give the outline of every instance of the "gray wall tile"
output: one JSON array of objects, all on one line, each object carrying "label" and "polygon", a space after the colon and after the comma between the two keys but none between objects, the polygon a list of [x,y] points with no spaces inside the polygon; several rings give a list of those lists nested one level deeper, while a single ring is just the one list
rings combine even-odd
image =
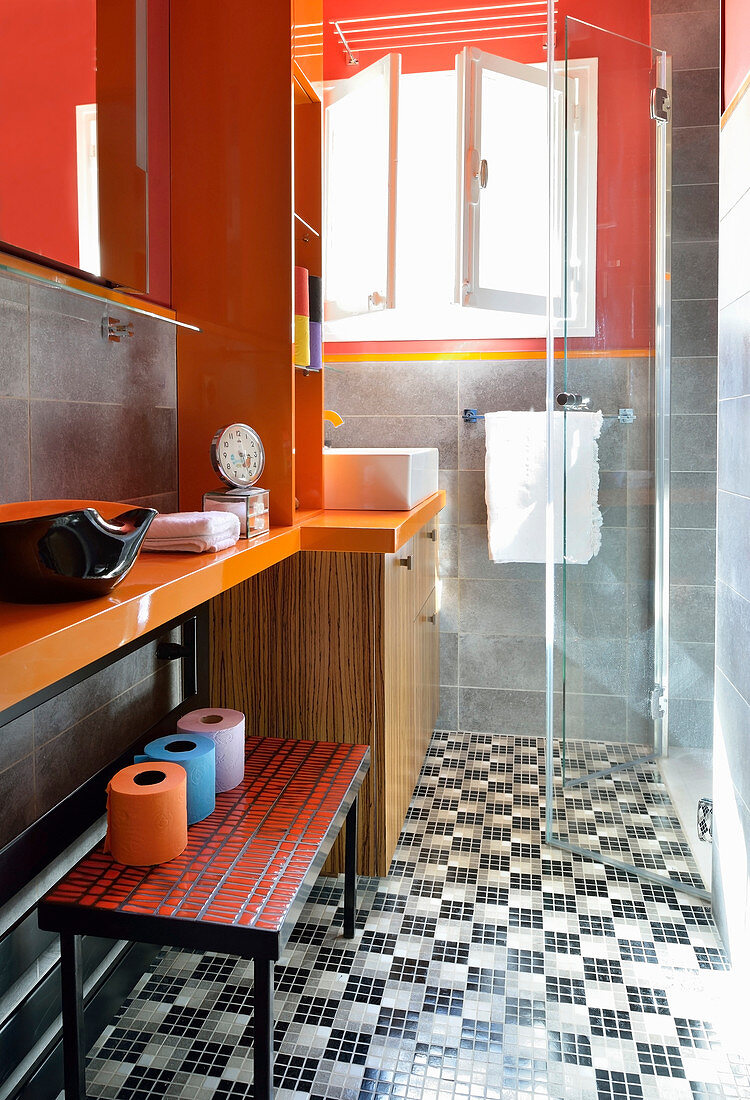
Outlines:
[{"label": "gray wall tile", "polygon": [[[164,492],[176,490],[177,473],[175,464],[177,423],[175,409],[118,405],[75,404],[70,402],[31,401],[31,484],[33,498],[84,498],[115,501],[156,491]],[[62,464],[61,455],[67,456]]]},{"label": "gray wall tile", "polygon": [[628,479],[626,471],[605,471],[600,471],[599,502],[602,514],[603,526],[612,526],[623,527],[629,523],[628,503]]},{"label": "gray wall tile", "polygon": [[696,641],[713,645],[714,637],[715,585],[693,586],[672,585],[670,591],[670,636],[673,641],[682,642]]},{"label": "gray wall tile", "polygon": [[[713,700],[688,700],[672,697],[669,702],[669,745],[707,751],[710,760],[713,743]],[[706,778],[710,787],[710,764],[709,773]],[[707,796],[710,797],[710,791],[706,791]]]},{"label": "gray wall tile", "polygon": [[468,731],[502,734],[508,736],[537,736],[544,727],[545,713],[545,692],[501,691],[461,687],[459,691],[459,708],[461,728]]},{"label": "gray wall tile", "polygon": [[441,578],[440,583],[441,602],[440,609],[440,633],[455,633],[458,629],[459,607],[459,581],[455,578]]},{"label": "gray wall tile", "polygon": [[716,610],[717,625],[716,640],[716,665],[750,704],[750,662],[747,657],[750,652],[750,602],[727,586],[722,580],[717,583]]},{"label": "gray wall tile", "polygon": [[3,460],[0,464],[0,503],[29,500],[30,492],[29,409],[27,400],[8,398],[0,398],[0,438],[3,442]]},{"label": "gray wall tile", "polygon": [[718,127],[714,124],[703,126],[695,125],[682,128],[675,127],[672,132],[673,146],[672,178],[675,185],[713,183],[718,183],[718,148],[719,138]]},{"label": "gray wall tile", "polygon": [[695,11],[687,4],[681,11],[662,14],[655,11],[652,18],[651,39],[657,49],[666,49],[672,56],[674,70],[717,67],[719,60],[719,22],[716,10]]},{"label": "gray wall tile", "polygon": [[0,817],[0,849],[6,845],[32,823],[36,816],[34,773],[34,753],[29,754],[11,766],[0,772],[0,804],[4,808]]},{"label": "gray wall tile", "polygon": [[454,730],[458,729],[458,687],[441,685],[440,690],[440,709],[436,724],[436,729],[447,730]]},{"label": "gray wall tile", "polygon": [[[697,358],[673,358],[671,362],[671,394],[670,407],[672,415],[697,413],[704,414],[715,413],[717,405],[717,357],[699,357]],[[711,469],[715,469],[715,457]]]},{"label": "gray wall tile", "polygon": [[673,187],[672,199],[673,203],[672,214],[672,244],[687,241],[712,241],[718,239],[718,185],[712,184],[682,185]]},{"label": "gray wall tile", "polygon": [[458,682],[458,635],[454,633],[441,632],[440,641],[440,684],[447,686],[457,686]]},{"label": "gray wall tile", "polygon": [[444,577],[458,577],[458,529],[455,525],[440,524],[439,535],[439,576]]},{"label": "gray wall tile", "polygon": [[540,563],[527,563],[521,562],[499,563],[489,560],[487,525],[484,523],[479,525],[462,525],[459,529],[459,547],[460,575],[462,579],[506,580],[528,580],[544,583],[544,565]]},{"label": "gray wall tile", "polygon": [[463,471],[459,472],[459,522],[461,526],[487,524],[487,515],[485,497],[485,480],[484,471]]},{"label": "gray wall tile", "polygon": [[[673,94],[672,121],[674,127],[718,125],[719,117],[719,70],[718,63],[716,67],[690,70],[679,70],[673,73]],[[682,4],[684,0],[670,0],[676,4]],[[655,11],[655,0],[651,9]],[[695,0],[697,4],[704,0]]]},{"label": "gray wall tile", "polygon": [[719,404],[719,424],[720,444],[718,452],[718,488],[742,495],[747,491],[750,466],[750,396],[721,400]]},{"label": "gray wall tile", "polygon": [[[34,286],[30,289],[29,346],[31,397],[50,400],[150,405],[176,407],[176,335],[174,327],[158,320],[119,309],[108,309],[101,303],[45,287]],[[116,313],[120,320],[132,322],[135,335],[117,342],[102,340],[101,325],[103,312]]]},{"label": "gray wall tile", "polygon": [[719,290],[719,241],[684,241],[672,247],[672,300],[688,298],[718,298]]},{"label": "gray wall tile", "polygon": [[[5,442],[6,460],[0,469],[0,502],[36,498],[83,497],[129,501],[158,498],[160,510],[177,508],[176,371],[176,336],[174,326],[117,307],[116,314],[133,320],[134,336],[117,343],[102,340],[100,328],[105,305],[59,289],[39,286],[0,276],[0,434]],[[35,414],[30,417],[30,395]],[[6,391],[18,397],[2,397]]]},{"label": "gray wall tile", "polygon": [[708,644],[693,642],[677,642],[673,640],[670,646],[670,694],[675,698],[694,700],[711,700],[713,696],[714,651],[713,644]]},{"label": "gray wall tile", "polygon": [[711,298],[718,299],[718,240],[711,241],[688,241],[675,244],[672,249],[671,287],[673,300]]},{"label": "gray wall tile", "polygon": [[710,299],[705,300],[675,301],[672,306],[672,353],[675,357],[706,356],[715,356],[718,342],[718,316],[717,301]]},{"label": "gray wall tile", "polygon": [[721,717],[721,747],[726,759],[726,769],[738,791],[750,792],[750,705],[720,668],[716,670],[716,708]]},{"label": "gray wall tile", "polygon": [[460,682],[462,687],[473,687],[493,689],[528,690],[545,691],[545,669],[544,665],[545,643],[542,637],[484,635],[472,633],[459,635]]},{"label": "gray wall tile", "polygon": [[459,580],[459,632],[517,636],[544,636],[544,584],[522,581],[501,581]]},{"label": "gray wall tile", "polygon": [[603,695],[626,695],[629,689],[628,644],[626,638],[594,638],[578,635],[569,631],[566,640],[566,687],[570,692]]},{"label": "gray wall tile", "polygon": [[599,741],[624,742],[627,725],[627,698],[609,695],[577,694],[571,692],[566,694],[566,728],[568,736]]},{"label": "gray wall tile", "polygon": [[699,472],[710,472],[716,470],[716,441],[717,425],[715,413],[693,413],[685,415],[671,415],[671,459],[672,469],[676,472],[694,471]]},{"label": "gray wall tile", "polygon": [[454,362],[425,360],[413,362],[381,362],[336,364],[335,369],[326,368],[325,377],[326,407],[334,409],[345,419],[348,415],[367,416],[400,416],[418,409],[421,415],[456,415],[458,404],[458,365]]},{"label": "gray wall tile", "polygon": [[[629,598],[634,600],[643,608],[644,600],[640,585],[623,583],[596,584],[582,583],[568,583],[566,590],[566,619],[568,627],[583,637],[600,639],[626,637],[629,629],[627,611]],[[557,618],[561,618],[561,608],[558,604]]]},{"label": "gray wall tile", "polygon": [[43,814],[118,755],[176,705],[175,671],[168,666],[154,676],[142,681],[125,691],[37,750],[36,756],[37,774],[36,778],[37,814]]},{"label": "gray wall tile", "polygon": [[28,290],[25,284],[6,278],[0,277],[0,397],[16,397],[28,399],[29,387],[28,317]]},{"label": "gray wall tile", "polygon": [[719,536],[717,540],[717,579],[733,589],[746,599],[750,599],[750,497],[720,492],[718,496],[717,521]]},{"label": "gray wall tile", "polygon": [[684,473],[673,472],[670,481],[671,524],[673,529],[680,528],[714,528],[716,519],[716,471],[703,473],[688,472]]},{"label": "gray wall tile", "polygon": [[438,487],[446,492],[446,505],[439,515],[440,524],[452,525],[458,523],[458,470],[439,470]]},{"label": "gray wall tile", "polygon": [[439,462],[442,469],[458,469],[458,433],[457,416],[404,415],[382,416],[355,416],[349,415],[332,436],[331,444],[336,447],[436,447],[439,451]]},{"label": "gray wall tile", "polygon": [[480,413],[511,410],[530,410],[543,411],[546,406],[546,365],[544,359],[530,360],[466,360],[459,364],[459,409],[476,408]]},{"label": "gray wall tile", "polygon": [[[157,642],[152,642],[97,673],[38,707],[34,711],[35,742],[37,749],[99,710],[117,697],[153,675],[171,666],[156,659]],[[164,637],[175,641],[179,640],[179,631],[174,631]]]},{"label": "gray wall tile", "polygon": [[33,717],[31,712],[14,720],[0,728],[0,771],[4,770],[34,751],[34,740]]},{"label": "gray wall tile", "polygon": [[719,398],[726,398],[742,396],[750,393],[750,292],[743,295],[721,310],[719,318],[719,354],[721,362],[721,369],[719,373]]},{"label": "gray wall tile", "polygon": [[677,585],[711,585],[715,578],[715,535],[711,529],[674,529],[671,534],[670,557],[670,575],[671,583]]}]

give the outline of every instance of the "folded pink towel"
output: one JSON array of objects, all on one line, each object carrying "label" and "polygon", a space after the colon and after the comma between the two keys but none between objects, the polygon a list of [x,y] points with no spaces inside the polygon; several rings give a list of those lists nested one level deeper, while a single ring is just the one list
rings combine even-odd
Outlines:
[{"label": "folded pink towel", "polygon": [[215,552],[232,546],[238,541],[240,533],[240,519],[235,513],[218,511],[206,512],[202,511],[157,515],[151,523],[148,534],[143,544],[143,550],[150,551]]}]

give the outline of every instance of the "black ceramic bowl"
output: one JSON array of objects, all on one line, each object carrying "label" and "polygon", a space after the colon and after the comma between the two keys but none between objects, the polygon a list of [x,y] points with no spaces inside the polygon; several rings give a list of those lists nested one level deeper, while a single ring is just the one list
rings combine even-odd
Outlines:
[{"label": "black ceramic bowl", "polygon": [[105,521],[94,507],[0,523],[0,599],[19,603],[53,603],[101,597],[107,594],[125,577],[135,561],[150,524],[157,512],[149,508],[134,508]]}]

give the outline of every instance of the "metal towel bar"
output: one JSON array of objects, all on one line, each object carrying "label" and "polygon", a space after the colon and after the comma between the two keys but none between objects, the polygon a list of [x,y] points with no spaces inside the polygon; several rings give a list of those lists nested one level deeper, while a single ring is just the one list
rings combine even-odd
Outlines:
[{"label": "metal towel bar", "polygon": [[[616,420],[624,424],[628,424],[633,423],[636,419],[635,411],[631,408],[620,408],[617,414],[603,414],[603,419],[608,420]],[[475,424],[481,420],[485,420],[485,415],[478,413],[476,409],[467,408],[463,410],[462,418],[465,423],[470,424]],[[567,406],[566,411],[587,411],[587,406],[582,404]]]}]

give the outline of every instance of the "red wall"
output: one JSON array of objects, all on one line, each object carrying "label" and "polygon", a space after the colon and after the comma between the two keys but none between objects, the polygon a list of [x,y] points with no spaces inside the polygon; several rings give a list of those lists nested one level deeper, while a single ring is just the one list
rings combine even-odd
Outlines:
[{"label": "red wall", "polygon": [[[588,42],[577,34],[573,55],[600,57],[599,94],[597,329],[596,337],[572,341],[570,346],[603,351],[647,346],[652,328],[651,251],[648,182],[652,173],[652,145],[648,98],[650,83],[648,52],[633,47],[632,43],[591,32]],[[557,57],[563,57],[566,15],[590,23],[639,42],[650,43],[650,0],[619,0],[602,10],[601,0],[563,0],[557,4]],[[353,75],[330,21],[398,14],[415,10],[410,0],[390,0],[385,5],[373,0],[324,0],[324,72],[327,80]],[[452,343],[330,344],[329,350],[338,354],[393,351],[482,350],[542,349],[543,341],[484,341]],[[406,49],[402,51],[404,72],[452,68],[461,44],[437,49]],[[491,52],[529,63],[546,59],[541,38],[478,42],[467,33],[467,40]],[[378,53],[361,54],[360,68],[377,59]],[[482,0],[465,0],[463,8],[484,6]]]},{"label": "red wall", "polygon": [[722,21],[723,85],[723,108],[726,108],[743,83],[750,70],[750,5],[747,0],[723,0]]},{"label": "red wall", "polygon": [[78,267],[78,246],[75,105],[95,102],[95,0],[4,0],[0,12],[0,39],[3,48],[0,69],[0,148],[7,150],[0,179],[0,240]]}]

